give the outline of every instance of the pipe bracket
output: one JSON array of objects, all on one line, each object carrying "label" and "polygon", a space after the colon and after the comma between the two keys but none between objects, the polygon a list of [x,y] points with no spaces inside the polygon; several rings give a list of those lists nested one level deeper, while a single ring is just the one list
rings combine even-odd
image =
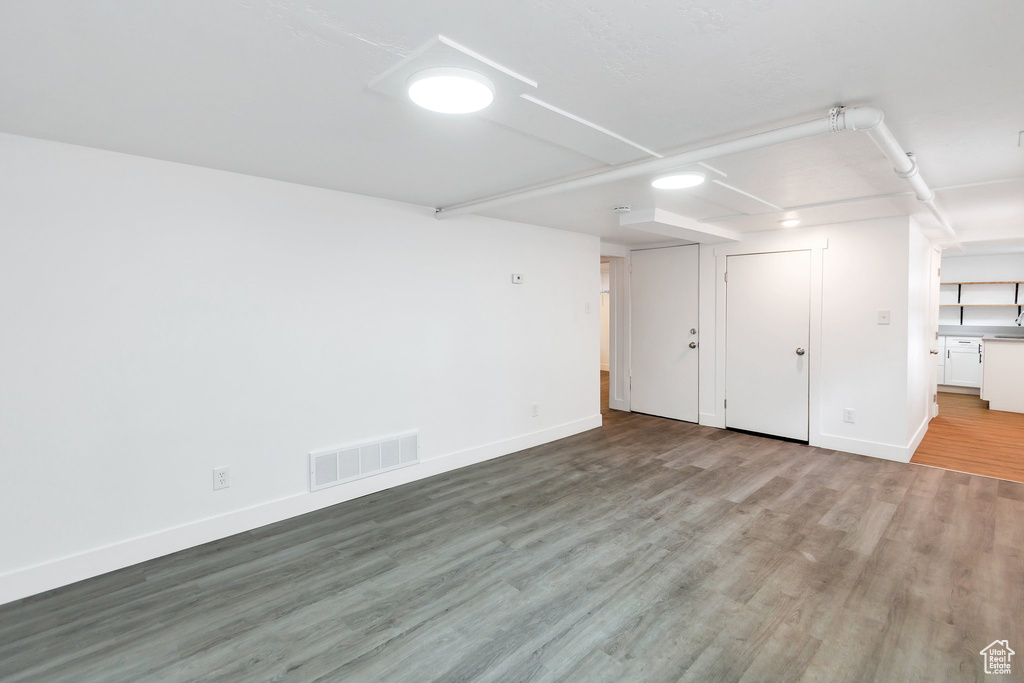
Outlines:
[{"label": "pipe bracket", "polygon": [[842,127],[839,123],[839,117],[843,110],[843,107],[834,107],[829,109],[829,133],[837,133],[841,131]]},{"label": "pipe bracket", "polygon": [[894,172],[899,178],[906,179],[918,174],[919,170],[918,165],[915,158],[908,154],[907,157],[911,165],[907,171],[901,171],[897,168],[894,168]]}]

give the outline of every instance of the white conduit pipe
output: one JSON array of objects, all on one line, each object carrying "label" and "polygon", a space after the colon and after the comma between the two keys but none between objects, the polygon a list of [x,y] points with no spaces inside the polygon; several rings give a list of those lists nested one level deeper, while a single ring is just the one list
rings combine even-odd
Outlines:
[{"label": "white conduit pipe", "polygon": [[951,238],[956,239],[956,235],[949,221],[935,203],[935,195],[919,174],[916,162],[906,154],[884,122],[883,112],[871,107],[845,109],[834,108],[826,118],[789,126],[678,154],[600,172],[578,178],[541,185],[505,194],[436,209],[435,218],[481,212],[514,203],[644,175],[652,175],[715,158],[757,149],[826,133],[835,133],[843,131],[864,131],[894,165],[894,171],[911,185],[917,198],[930,210]]}]

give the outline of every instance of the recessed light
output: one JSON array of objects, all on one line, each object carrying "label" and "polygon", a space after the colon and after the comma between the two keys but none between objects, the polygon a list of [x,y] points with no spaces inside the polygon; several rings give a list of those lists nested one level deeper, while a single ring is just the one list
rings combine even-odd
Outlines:
[{"label": "recessed light", "polygon": [[418,72],[409,79],[408,93],[413,102],[429,110],[441,113],[459,114],[476,112],[485,108],[491,104],[494,98],[494,86],[488,79],[478,73],[465,69],[454,67],[437,67]]},{"label": "recessed light", "polygon": [[795,227],[800,224],[800,220],[796,218],[792,218],[779,221],[780,225],[785,228],[791,228]]},{"label": "recessed light", "polygon": [[706,180],[706,176],[703,172],[688,171],[686,172],[678,172],[657,177],[651,182],[653,188],[660,189],[681,189],[693,187],[701,184]]}]

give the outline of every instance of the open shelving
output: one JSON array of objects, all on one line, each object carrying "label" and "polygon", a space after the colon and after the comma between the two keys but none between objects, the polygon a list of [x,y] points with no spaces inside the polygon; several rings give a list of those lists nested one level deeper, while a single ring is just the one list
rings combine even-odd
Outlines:
[{"label": "open shelving", "polygon": [[[957,299],[956,303],[939,304],[945,308],[956,307],[960,308],[960,325],[964,325],[964,309],[978,307],[993,307],[1016,308],[1018,317],[1021,313],[1024,303],[1021,299],[1020,286],[1024,281],[964,281],[960,282],[941,282],[940,286],[957,286]],[[964,288],[974,285],[1013,285],[1013,302],[985,303],[969,303],[963,301]]]}]

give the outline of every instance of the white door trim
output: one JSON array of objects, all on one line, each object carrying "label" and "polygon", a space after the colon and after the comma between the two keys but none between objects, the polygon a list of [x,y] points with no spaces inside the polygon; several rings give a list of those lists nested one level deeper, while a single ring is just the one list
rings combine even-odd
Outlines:
[{"label": "white door trim", "polygon": [[716,309],[715,362],[715,375],[716,411],[722,409],[721,425],[725,425],[726,349],[726,257],[732,255],[802,251],[811,251],[810,308],[810,356],[808,366],[809,374],[808,433],[809,445],[820,446],[823,442],[821,427],[821,366],[823,259],[829,241],[824,238],[809,238],[796,236],[784,242],[774,241],[770,244],[744,243],[723,245],[714,248],[715,264],[715,305]]}]

